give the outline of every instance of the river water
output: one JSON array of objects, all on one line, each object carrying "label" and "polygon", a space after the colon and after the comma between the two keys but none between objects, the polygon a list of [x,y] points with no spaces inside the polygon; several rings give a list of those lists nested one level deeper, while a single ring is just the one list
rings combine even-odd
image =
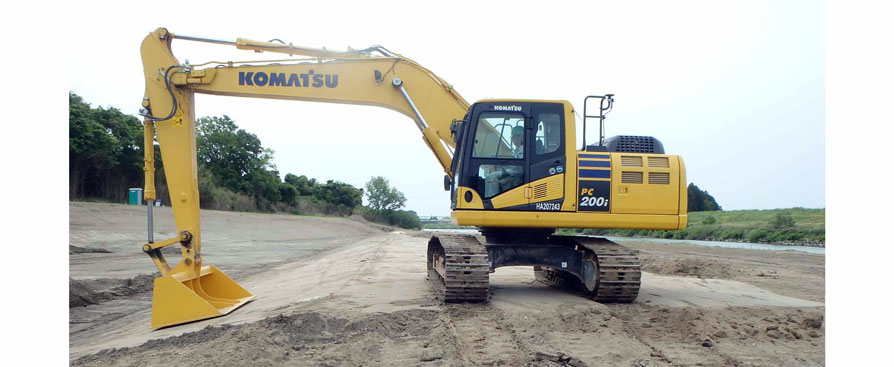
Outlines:
[{"label": "river water", "polygon": [[[797,251],[814,254],[825,254],[825,247],[797,246],[766,244],[739,242],[713,241],[689,240],[665,239],[638,237],[624,237],[602,236],[616,242],[625,242],[634,241],[675,244],[689,244],[710,247],[736,248],[758,250],[783,251],[788,250]],[[478,234],[478,231],[474,229],[424,229],[422,231],[464,234]]]}]

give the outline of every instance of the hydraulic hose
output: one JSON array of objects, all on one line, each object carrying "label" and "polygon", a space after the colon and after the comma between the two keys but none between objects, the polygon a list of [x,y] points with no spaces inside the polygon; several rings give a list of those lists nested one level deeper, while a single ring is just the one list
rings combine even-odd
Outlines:
[{"label": "hydraulic hose", "polygon": [[176,113],[178,106],[175,94],[174,94],[170,80],[169,74],[172,69],[178,67],[184,67],[181,65],[172,65],[166,69],[164,76],[166,88],[171,96],[172,100],[172,107],[171,111],[167,117],[161,118],[156,117],[151,115],[151,112],[147,112],[144,116],[149,121],[155,122],[156,121],[161,121],[171,119]]}]

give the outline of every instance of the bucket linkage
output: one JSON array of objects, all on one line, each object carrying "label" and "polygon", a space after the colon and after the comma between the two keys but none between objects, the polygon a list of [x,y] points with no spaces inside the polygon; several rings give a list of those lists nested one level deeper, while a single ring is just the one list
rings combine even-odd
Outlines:
[{"label": "bucket linkage", "polygon": [[[161,242],[145,244],[142,249],[148,254],[161,273],[154,281],[151,328],[155,329],[195,321],[226,315],[241,306],[254,299],[254,295],[247,291],[213,265],[202,265],[201,256],[195,252],[192,245],[193,237],[189,231],[181,231],[179,236]],[[180,243],[183,260],[172,270],[162,254],[161,248]]]}]

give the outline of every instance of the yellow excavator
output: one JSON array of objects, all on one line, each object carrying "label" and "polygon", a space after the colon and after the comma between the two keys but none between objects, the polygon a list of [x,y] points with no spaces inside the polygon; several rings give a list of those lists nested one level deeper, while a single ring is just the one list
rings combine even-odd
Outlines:
[{"label": "yellow excavator", "polygon": [[[148,204],[149,242],[142,247],[162,273],[154,282],[151,328],[158,328],[225,315],[255,298],[213,265],[203,265],[198,193],[194,93],[380,106],[400,112],[414,122],[445,173],[444,188],[450,194],[453,224],[478,227],[485,244],[474,235],[436,234],[429,239],[427,257],[428,279],[438,296],[446,302],[488,302],[489,273],[502,266],[533,266],[537,280],[552,285],[568,287],[599,302],[634,302],[640,287],[640,264],[633,252],[604,238],[555,235],[556,228],[613,228],[677,230],[687,227],[687,195],[684,162],[679,156],[665,154],[660,140],[644,136],[604,137],[604,118],[613,106],[614,95],[588,96],[584,99],[583,136],[589,119],[599,122],[599,142],[576,149],[575,113],[571,103],[561,100],[489,99],[469,104],[450,84],[416,62],[380,46],[342,52],[296,46],[278,41],[224,40],[178,35],[160,27],[142,40],[141,51],[146,86],[141,112],[144,119],[145,182],[144,199],[155,201],[153,137],[157,135],[178,233],[174,238],[153,242],[152,206]],[[212,62],[192,65],[178,60],[170,49],[174,39],[229,45],[242,50],[289,55],[271,60]],[[183,259],[172,269],[162,254],[161,248],[178,244]]]}]

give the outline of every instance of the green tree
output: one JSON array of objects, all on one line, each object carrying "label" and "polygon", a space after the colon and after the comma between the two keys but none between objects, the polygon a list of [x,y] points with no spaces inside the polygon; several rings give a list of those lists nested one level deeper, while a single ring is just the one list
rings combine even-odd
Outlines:
[{"label": "green tree", "polygon": [[261,197],[273,201],[279,201],[280,195],[278,174],[272,164],[273,151],[263,147],[256,135],[239,128],[232,119],[224,115],[220,117],[202,117],[197,120],[197,159],[199,164],[209,170],[213,179],[217,180],[219,185],[230,190],[249,195]]},{"label": "green tree", "polygon": [[326,184],[319,186],[315,193],[315,198],[338,205],[342,205],[352,209],[362,204],[363,190],[352,186],[352,185],[332,180],[328,180]]},{"label": "green tree", "polygon": [[297,200],[298,196],[298,192],[296,188],[292,185],[287,183],[285,183],[280,186],[280,194],[282,198],[282,202],[292,204]]},{"label": "green tree", "polygon": [[390,186],[389,181],[383,177],[378,176],[372,177],[366,185],[366,196],[369,203],[369,207],[378,212],[385,210],[398,210],[403,207],[406,201],[405,195],[395,188]]},{"label": "green tree", "polygon": [[246,177],[251,186],[252,192],[248,194],[255,196],[258,199],[262,199],[268,202],[278,202],[282,201],[281,190],[282,183],[279,178],[279,173],[275,170],[258,169],[253,171]]},{"label": "green tree", "polygon": [[305,175],[297,176],[290,173],[285,176],[284,181],[292,186],[296,189],[299,196],[313,196],[315,192],[318,185],[315,179],[311,178],[309,179]]},{"label": "green tree", "polygon": [[75,93],[69,92],[69,187],[70,197],[95,197],[123,201],[127,196],[127,188],[142,186],[142,125],[136,117],[125,114],[114,108],[93,108]]},{"label": "green tree", "polygon": [[715,211],[722,210],[721,206],[716,201],[709,193],[698,188],[694,183],[690,183],[687,190],[688,198],[688,212],[707,211]]},{"label": "green tree", "polygon": [[219,182],[225,187],[248,194],[254,194],[248,176],[256,171],[265,169],[267,164],[272,158],[269,151],[263,148],[260,141],[255,135],[238,128],[233,120],[225,115],[221,117],[202,117],[197,120],[197,135],[196,139],[197,149],[197,159],[201,165],[208,169]]},{"label": "green tree", "polygon": [[69,167],[70,197],[80,197],[87,194],[86,187],[92,182],[96,181],[101,172],[107,170],[115,164],[114,157],[116,153],[117,140],[109,133],[102,124],[95,120],[92,108],[78,95],[70,92],[69,97],[69,148],[70,152]]}]

